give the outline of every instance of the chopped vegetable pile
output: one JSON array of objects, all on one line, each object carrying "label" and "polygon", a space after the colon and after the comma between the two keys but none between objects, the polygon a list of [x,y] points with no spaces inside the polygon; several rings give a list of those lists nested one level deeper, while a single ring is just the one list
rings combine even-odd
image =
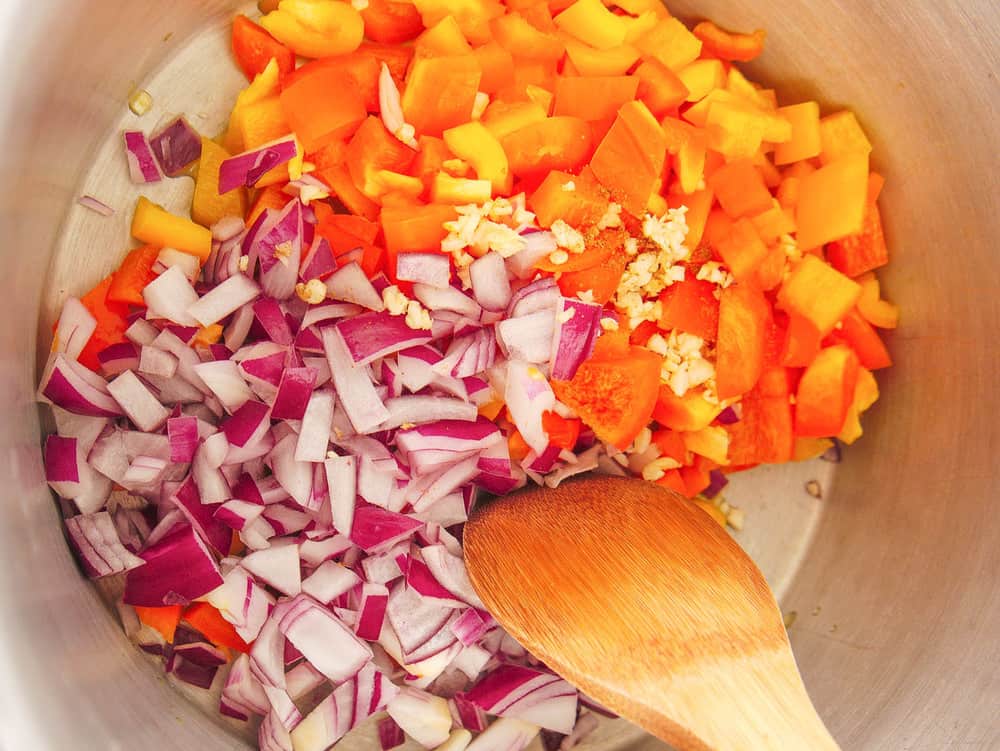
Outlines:
[{"label": "chopped vegetable pile", "polygon": [[[898,310],[882,298],[874,271],[889,261],[877,201],[883,180],[869,168],[870,143],[851,111],[822,116],[816,101],[778,106],[775,93],[746,79],[737,65],[762,53],[765,33],[733,34],[705,21],[689,29],[654,0],[361,0],[261,1],[262,19],[235,18],[231,47],[248,80],[223,134],[200,134],[182,117],[152,135],[136,128],[123,134],[128,173],[137,186],[195,174],[190,219],[139,196],[130,231],[138,242],[114,273],[81,297],[66,299],[38,394],[54,411],[57,430],[44,444],[47,480],[63,501],[68,536],[88,576],[124,578],[121,614],[134,639],[181,681],[222,690],[220,710],[239,721],[258,721],[262,750],[323,751],[376,712],[384,750],[410,737],[427,748],[518,751],[542,729],[569,747],[593,728],[599,707],[526,653],[486,612],[465,574],[460,535],[478,491],[503,494],[533,482],[550,486],[589,470],[642,477],[692,498],[722,523],[743,524],[713,503],[733,471],[818,456],[861,436],[860,416],[879,396],[873,372],[892,363],[876,329],[896,327]],[[105,214],[112,209],[87,196],[84,204]]]}]

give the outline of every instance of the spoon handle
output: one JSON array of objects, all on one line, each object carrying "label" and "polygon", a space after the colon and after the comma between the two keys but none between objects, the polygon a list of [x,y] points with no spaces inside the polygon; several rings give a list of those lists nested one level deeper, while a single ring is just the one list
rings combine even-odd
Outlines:
[{"label": "spoon handle", "polygon": [[755,650],[735,657],[720,655],[713,665],[707,660],[690,672],[658,684],[660,701],[649,707],[649,717],[632,716],[638,723],[682,751],[840,751],[840,747],[830,734],[814,708],[802,682],[789,646],[787,642],[770,651]]}]

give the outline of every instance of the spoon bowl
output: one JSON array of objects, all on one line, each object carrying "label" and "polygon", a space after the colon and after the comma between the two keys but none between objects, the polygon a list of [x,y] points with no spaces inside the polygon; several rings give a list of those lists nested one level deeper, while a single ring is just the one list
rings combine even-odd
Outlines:
[{"label": "spoon bowl", "polygon": [[472,585],[499,623],[532,654],[597,701],[683,751],[834,751],[839,748],[815,711],[800,678],[777,603],[761,572],[730,536],[704,512],[678,494],[643,480],[590,476],[549,489],[527,490],[477,508],[464,531],[465,556]]}]

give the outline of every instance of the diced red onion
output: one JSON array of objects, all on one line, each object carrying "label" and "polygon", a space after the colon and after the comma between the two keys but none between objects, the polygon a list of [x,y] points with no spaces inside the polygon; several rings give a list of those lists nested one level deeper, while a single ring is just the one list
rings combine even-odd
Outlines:
[{"label": "diced red onion", "polygon": [[725,474],[718,470],[710,470],[710,484],[700,494],[707,499],[713,499],[730,483]]},{"label": "diced red onion", "polygon": [[350,456],[346,457],[328,457],[324,462],[330,500],[333,525],[341,534],[350,537],[353,527],[355,511],[357,471],[355,458]]},{"label": "diced red onion", "polygon": [[439,746],[447,740],[451,730],[452,722],[447,700],[416,688],[404,687],[386,707],[388,714],[404,731],[409,736],[426,748],[430,749]]},{"label": "diced red onion", "polygon": [[477,643],[495,623],[491,618],[485,617],[473,607],[463,611],[461,616],[449,624],[452,631],[464,646],[469,647]]},{"label": "diced red onion", "polygon": [[266,404],[255,401],[248,401],[239,408],[232,416],[222,423],[221,429],[225,434],[229,442],[235,446],[242,447],[261,437],[269,425],[269,409]]},{"label": "diced red onion", "polygon": [[312,496],[312,484],[313,476],[311,464],[305,462],[297,461],[294,456],[298,438],[293,432],[279,440],[271,451],[269,457],[274,475],[280,484],[296,503],[305,508],[309,508]]},{"label": "diced red onion", "polygon": [[375,288],[358,263],[350,263],[342,266],[326,280],[326,284],[329,296],[335,300],[355,304],[378,312],[384,310],[384,305],[381,295]]},{"label": "diced red onion", "polygon": [[195,320],[203,326],[208,326],[216,323],[257,298],[260,294],[260,287],[251,279],[243,274],[235,274],[213,288],[189,307],[187,313]]},{"label": "diced red onion", "polygon": [[122,408],[111,395],[106,382],[94,373],[62,353],[52,353],[39,387],[39,394],[53,404],[75,414],[97,417],[113,417],[123,414]]},{"label": "diced red onion", "polygon": [[184,117],[178,117],[150,139],[150,146],[164,173],[170,177],[174,177],[182,173],[188,165],[200,158],[202,149],[200,136],[188,123]]},{"label": "diced red onion", "polygon": [[299,277],[304,283],[314,279],[324,280],[337,270],[337,262],[327,239],[317,234],[313,239],[309,249],[304,255],[300,264]]},{"label": "diced red onion", "polygon": [[155,376],[168,379],[174,376],[178,368],[178,359],[165,350],[146,345],[141,347],[137,371],[145,376]]},{"label": "diced red onion", "polygon": [[170,499],[182,513],[200,537],[219,553],[225,556],[229,551],[232,537],[230,528],[215,516],[215,510],[213,506],[204,504],[197,488],[192,478],[188,477],[177,489]]},{"label": "diced red onion", "polygon": [[464,560],[451,554],[441,545],[430,545],[422,548],[421,553],[429,571],[440,584],[451,594],[471,606],[485,610],[485,606],[481,601],[473,588],[468,576]]},{"label": "diced red onion", "polygon": [[97,327],[97,321],[87,308],[77,299],[70,297],[64,303],[55,332],[54,345],[54,351],[63,353],[72,360],[76,360],[90,339]]},{"label": "diced red onion", "polygon": [[465,695],[468,700],[482,707],[487,713],[521,720],[564,734],[571,732],[577,716],[577,691],[557,675],[509,664],[501,667],[491,673]]},{"label": "diced red onion", "polygon": [[431,396],[404,396],[386,400],[384,407],[388,414],[378,427],[383,430],[395,428],[407,423],[419,424],[434,421],[439,419],[473,421],[478,417],[476,406],[462,400]]},{"label": "diced red onion", "polygon": [[88,209],[105,217],[109,217],[115,214],[114,209],[98,199],[90,195],[82,195],[77,200],[78,204]]},{"label": "diced red onion", "polygon": [[294,340],[294,336],[290,328],[284,312],[277,301],[272,298],[264,297],[256,302],[253,306],[254,316],[264,329],[270,340],[280,345],[291,345]]},{"label": "diced red onion", "polygon": [[97,356],[100,363],[101,371],[104,376],[109,378],[119,375],[128,370],[135,370],[139,365],[139,350],[132,342],[121,342],[110,345],[99,352]]},{"label": "diced red onion", "polygon": [[168,269],[146,285],[142,293],[147,309],[147,318],[162,318],[177,324],[188,326],[198,326],[198,321],[187,311],[200,300],[197,293],[179,266],[175,266]]},{"label": "diced red onion", "polygon": [[715,420],[721,425],[730,425],[739,422],[741,418],[738,412],[731,406],[729,406],[722,410]]},{"label": "diced red onion", "polygon": [[355,676],[372,657],[371,648],[355,636],[337,617],[308,597],[301,595],[291,601],[291,606],[280,622],[280,630],[314,667],[336,684]]},{"label": "diced red onion", "polygon": [[409,537],[424,523],[404,515],[373,506],[361,506],[356,509],[350,539],[368,553],[373,554],[386,550],[401,540]]},{"label": "diced red onion", "polygon": [[150,145],[149,141],[144,133],[140,131],[124,131],[124,141],[130,176],[133,183],[140,184],[159,182],[163,177]]},{"label": "diced red onion", "polygon": [[146,564],[130,571],[127,576],[123,598],[126,604],[157,607],[169,604],[188,602],[206,594],[222,583],[222,577],[212,556],[189,525],[184,525],[177,528],[161,540],[142,552],[141,557]]},{"label": "diced red onion", "polygon": [[496,326],[497,340],[506,358],[536,364],[547,363],[551,358],[553,339],[553,333],[556,322],[555,310],[541,310],[518,318],[510,318],[500,322]]},{"label": "diced red onion", "polygon": [[287,163],[298,155],[298,147],[294,136],[286,136],[224,160],[219,167],[219,176],[218,193],[223,195],[239,187],[254,187],[259,180],[273,168]]},{"label": "diced red onion", "polygon": [[145,561],[128,551],[121,543],[113,520],[108,512],[103,511],[93,514],[83,514],[66,519],[65,525],[69,540],[88,576],[92,578],[98,578],[127,571],[131,571],[144,566]]},{"label": "diced red onion", "polygon": [[355,632],[359,638],[371,641],[377,641],[381,632],[385,617],[389,593],[387,588],[381,584],[366,582],[362,586],[360,603],[357,622],[355,626]]},{"label": "diced red onion", "polygon": [[414,284],[413,291],[416,298],[428,309],[434,311],[451,311],[474,320],[479,320],[482,314],[482,308],[477,302],[460,291],[450,286],[441,288],[423,284]]},{"label": "diced red onion", "polygon": [[473,262],[469,267],[470,277],[473,292],[478,303],[485,309],[491,311],[505,310],[511,299],[511,289],[504,259],[500,254],[490,251]]},{"label": "diced red onion", "polygon": [[591,355],[601,331],[600,322],[602,306],[568,298],[560,298],[556,308],[556,319],[550,364],[550,377],[554,380],[568,380],[572,379],[580,365]]},{"label": "diced red onion", "polygon": [[541,728],[530,723],[510,717],[504,717],[495,721],[470,743],[465,751],[522,751],[528,746],[538,733]]},{"label": "diced red onion", "polygon": [[840,463],[842,460],[842,448],[841,443],[835,439],[833,445],[825,451],[820,457],[822,460],[833,463]]},{"label": "diced red onion", "polygon": [[297,462],[321,462],[325,460],[331,433],[335,399],[333,391],[326,389],[314,391],[304,413],[294,457]]},{"label": "diced red onion", "polygon": [[390,717],[386,717],[378,722],[378,731],[380,746],[383,751],[389,751],[401,745],[405,742],[405,735],[403,731],[395,721]]},{"label": "diced red onion", "polygon": [[394,316],[384,311],[368,313],[342,320],[333,327],[341,336],[355,364],[359,366],[364,365],[378,358],[412,347],[428,343],[431,339],[429,332],[410,328],[402,316]]},{"label": "diced red onion", "polygon": [[536,368],[523,362],[508,361],[507,368],[505,399],[513,421],[527,444],[538,453],[543,452],[548,445],[548,436],[542,426],[542,414],[553,409],[556,400],[548,381]]},{"label": "diced red onion", "polygon": [[391,413],[377,393],[366,368],[355,365],[342,336],[334,328],[324,328],[321,333],[332,377],[340,402],[356,430],[363,433],[370,432],[390,419]]},{"label": "diced red onion", "polygon": [[225,502],[216,508],[214,512],[214,518],[234,530],[241,531],[260,516],[264,510],[264,506],[241,500],[234,499]]},{"label": "diced red onion", "polygon": [[175,650],[173,657],[173,668],[170,672],[180,680],[191,685],[204,689],[210,689],[218,672],[218,666],[208,666],[199,664],[183,656]]},{"label": "diced red onion", "polygon": [[302,592],[302,582],[298,547],[294,545],[284,545],[253,552],[241,559],[240,565],[259,580],[288,596],[294,596]]},{"label": "diced red onion", "polygon": [[488,727],[489,722],[485,712],[481,707],[465,698],[464,693],[458,693],[452,698],[451,703],[453,708],[456,722],[466,729],[479,733],[484,731]]},{"label": "diced red onion", "polygon": [[351,590],[362,581],[353,571],[333,561],[325,561],[311,574],[302,581],[302,591],[320,603],[328,605],[340,596]]},{"label": "diced red onion", "polygon": [[551,277],[543,277],[520,288],[513,294],[507,310],[507,318],[517,318],[543,310],[553,310],[561,297],[561,293],[557,284]]},{"label": "diced red onion", "polygon": [[[80,467],[78,443],[77,439],[73,437],[62,437],[58,435],[49,435],[46,440],[44,452],[44,460],[46,472],[46,479],[53,487],[70,485],[75,486],[68,491],[70,492],[80,483]],[[65,493],[59,494],[67,497]]]},{"label": "diced red onion", "polygon": [[432,287],[441,288],[448,287],[450,283],[451,273],[450,261],[448,256],[438,253],[411,253],[400,253],[397,257],[396,278],[402,281],[424,284]]},{"label": "diced red onion", "polygon": [[194,370],[211,391],[216,395],[228,413],[232,414],[253,398],[253,394],[241,374],[237,363],[228,359],[202,363],[193,366]]},{"label": "diced red onion", "polygon": [[118,403],[132,422],[143,431],[150,432],[157,430],[162,427],[169,415],[167,411],[132,371],[126,371],[107,384],[108,391]]},{"label": "diced red onion", "polygon": [[220,649],[206,642],[195,642],[175,646],[174,653],[182,657],[189,662],[206,667],[217,667],[228,663],[227,655]]}]

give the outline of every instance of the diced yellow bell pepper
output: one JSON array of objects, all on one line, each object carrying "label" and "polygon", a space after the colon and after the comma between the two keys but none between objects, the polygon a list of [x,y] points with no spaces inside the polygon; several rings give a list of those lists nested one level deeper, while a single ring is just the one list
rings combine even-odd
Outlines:
[{"label": "diced yellow bell pepper", "polygon": [[574,65],[581,76],[617,76],[624,75],[639,60],[641,53],[637,47],[630,44],[626,44],[606,50],[599,50],[566,34],[562,35],[569,61]]},{"label": "diced yellow bell pepper", "polygon": [[490,21],[504,14],[504,7],[496,0],[411,0],[420,14],[424,24],[428,29],[437,24],[444,18],[450,16],[454,18],[466,39],[474,45],[483,45],[491,39]]},{"label": "diced yellow bell pepper", "polygon": [[655,27],[659,19],[662,17],[652,10],[647,10],[635,17],[626,16],[621,18],[626,27],[625,43],[632,44]]},{"label": "diced yellow bell pepper", "polygon": [[639,16],[648,13],[652,14],[659,19],[669,18],[670,14],[665,5],[659,0],[616,0],[615,5],[633,16]]},{"label": "diced yellow bell pepper", "polygon": [[291,128],[285,118],[279,96],[270,96],[242,107],[235,118],[244,151],[252,150],[292,133]]},{"label": "diced yellow bell pepper", "polygon": [[628,27],[622,17],[614,15],[600,0],[577,0],[553,19],[557,27],[584,43],[600,50],[606,50],[620,46],[625,43]]},{"label": "diced yellow bell pepper", "polygon": [[876,379],[870,371],[864,368],[859,368],[857,382],[855,388],[854,400],[848,410],[845,422],[838,439],[849,445],[857,441],[864,434],[860,421],[860,415],[872,406],[879,398],[879,391]]},{"label": "diced yellow bell pepper", "polygon": [[764,110],[775,110],[775,101],[773,97],[769,96],[763,91],[756,88],[740,71],[738,67],[734,66],[729,69],[725,86],[728,91]]},{"label": "diced yellow bell pepper", "polygon": [[238,94],[236,103],[231,114],[227,131],[223,141],[223,147],[231,154],[241,153],[245,150],[239,125],[242,110],[246,107],[270,96],[276,96],[280,93],[279,82],[279,70],[276,60],[272,58],[263,71],[255,77],[249,86]]},{"label": "diced yellow bell pepper", "polygon": [[676,73],[699,57],[703,43],[677,18],[668,18],[659,21],[653,28],[636,41],[636,46],[644,55],[656,58]]},{"label": "diced yellow bell pepper", "polygon": [[825,438],[811,438],[797,437],[795,440],[792,459],[797,462],[810,460],[819,457],[826,451],[834,446],[833,440]]},{"label": "diced yellow bell pepper", "polygon": [[416,199],[424,192],[424,186],[420,178],[402,174],[390,170],[378,169],[372,177],[378,187],[377,196],[381,196],[392,193]]},{"label": "diced yellow bell pepper", "polygon": [[460,178],[456,178],[444,173],[440,173],[434,177],[431,190],[431,201],[435,203],[456,205],[479,204],[489,201],[492,195],[492,186],[489,180]]},{"label": "diced yellow bell pepper", "polygon": [[778,112],[791,123],[792,135],[790,140],[777,146],[774,153],[774,163],[780,166],[816,157],[821,153],[821,144],[819,106],[815,100],[779,108]]},{"label": "diced yellow bell pepper", "polygon": [[506,194],[511,190],[511,177],[508,158],[497,136],[481,123],[473,121],[444,131],[443,136],[446,145],[455,156],[471,164],[479,180],[489,180],[495,193]]},{"label": "diced yellow bell pepper", "polygon": [[861,285],[862,291],[856,305],[863,318],[875,327],[890,329],[897,328],[899,321],[899,307],[885,300],[881,299],[880,284],[874,272],[868,272],[854,280]]},{"label": "diced yellow bell pepper", "polygon": [[777,299],[778,307],[786,311],[798,314],[810,320],[824,337],[831,332],[835,326],[855,305],[861,293],[861,286],[815,256],[809,254],[794,266],[780,288]]},{"label": "diced yellow bell pepper", "polygon": [[193,220],[199,224],[210,227],[223,218],[230,216],[244,218],[246,211],[246,190],[242,187],[228,192],[224,195],[218,194],[219,176],[219,169],[222,162],[230,156],[223,148],[213,141],[203,137],[201,154],[196,179],[191,212]]},{"label": "diced yellow bell pepper", "polygon": [[529,99],[540,106],[547,114],[551,113],[553,100],[554,96],[552,92],[540,86],[529,84],[525,87],[525,92]]},{"label": "diced yellow bell pepper", "polygon": [[704,511],[723,528],[726,526],[726,517],[724,513],[710,501],[699,499],[695,499],[691,501]]},{"label": "diced yellow bell pepper", "polygon": [[281,0],[277,9],[262,17],[260,23],[268,32],[299,55],[310,58],[319,58],[352,53],[360,46],[364,35],[364,23],[359,11],[349,3],[338,0]]},{"label": "diced yellow bell pepper", "polygon": [[820,159],[823,164],[827,164],[846,156],[862,155],[866,157],[872,152],[872,146],[853,112],[845,110],[825,117],[820,122],[820,131],[822,146]]},{"label": "diced yellow bell pepper", "polygon": [[722,466],[728,465],[728,452],[730,435],[723,426],[709,426],[695,432],[685,432],[682,436],[685,446],[689,451],[704,457]]},{"label": "diced yellow bell pepper", "polygon": [[210,230],[188,219],[171,214],[158,205],[141,196],[138,201],[131,226],[131,235],[141,242],[158,247],[170,247],[197,256],[202,262],[206,261],[211,251],[212,235]]},{"label": "diced yellow bell pepper", "polygon": [[722,61],[713,59],[697,60],[682,68],[677,74],[688,90],[687,102],[698,102],[709,94],[712,90],[724,87],[726,82],[726,74]]},{"label": "diced yellow bell pepper", "polygon": [[867,155],[857,154],[839,159],[802,178],[796,208],[797,237],[800,248],[807,250],[820,247],[828,242],[861,232],[863,228],[867,201],[869,167]]}]

